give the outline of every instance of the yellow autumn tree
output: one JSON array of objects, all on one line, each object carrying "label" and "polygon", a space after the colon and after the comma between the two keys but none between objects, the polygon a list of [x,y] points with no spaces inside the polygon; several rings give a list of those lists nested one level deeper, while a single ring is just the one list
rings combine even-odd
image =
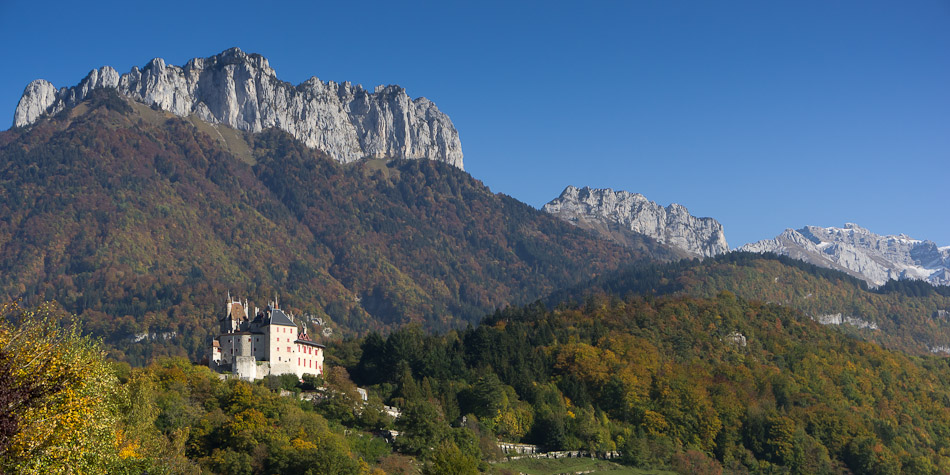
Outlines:
[{"label": "yellow autumn tree", "polygon": [[136,456],[135,441],[123,436],[117,428],[119,403],[121,399],[119,384],[97,343],[81,335],[75,321],[52,304],[45,304],[33,309],[24,309],[15,303],[0,307],[0,423],[0,473],[86,473],[121,472],[123,466],[132,468]]}]

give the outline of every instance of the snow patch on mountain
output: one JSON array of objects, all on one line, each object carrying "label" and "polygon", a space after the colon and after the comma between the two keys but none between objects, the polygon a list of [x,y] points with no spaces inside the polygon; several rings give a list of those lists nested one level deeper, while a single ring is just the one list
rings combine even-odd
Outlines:
[{"label": "snow patch on mountain", "polygon": [[820,266],[840,270],[862,279],[875,286],[883,285],[887,280],[914,279],[927,281],[935,285],[950,285],[950,246],[939,247],[931,241],[912,238],[906,235],[878,235],[853,223],[847,223],[843,228],[807,226],[798,230],[788,229],[775,238],[744,245],[738,250],[759,253],[769,252],[784,255]]}]

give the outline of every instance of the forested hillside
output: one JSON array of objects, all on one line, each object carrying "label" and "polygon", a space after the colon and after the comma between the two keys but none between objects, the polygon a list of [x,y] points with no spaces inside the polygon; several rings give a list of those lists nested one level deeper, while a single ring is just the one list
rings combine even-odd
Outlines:
[{"label": "forested hillside", "polygon": [[[0,326],[0,395],[18,409],[0,411],[0,468],[62,471],[67,465],[110,474],[168,470],[183,473],[380,473],[475,473],[500,456],[495,441],[537,443],[542,450],[579,449],[599,453],[617,450],[623,463],[642,468],[671,468],[681,473],[935,474],[950,471],[950,366],[946,357],[912,357],[843,335],[789,308],[747,301],[724,291],[714,298],[590,296],[581,304],[547,309],[540,303],[498,311],[475,328],[441,334],[427,334],[413,324],[382,337],[377,333],[331,346],[325,378],[268,377],[263,382],[223,381],[205,367],[182,360],[161,360],[145,368],[107,365],[96,343],[60,326],[63,315],[49,305],[27,313],[5,306]],[[292,395],[324,385],[313,401],[297,401]],[[399,434],[389,444],[369,431],[394,428]],[[384,413],[383,404],[399,406],[402,415],[394,420]],[[369,401],[364,403],[353,382],[369,387]]]},{"label": "forested hillside", "polygon": [[[497,312],[476,328],[434,337],[408,327],[383,338],[375,334],[330,349],[360,383],[374,386],[386,400],[412,411],[426,411],[439,421],[478,420],[480,428],[505,440],[535,443],[550,449],[620,450],[626,462],[641,467],[676,467],[684,473],[720,473],[724,469],[741,473],[877,473],[942,473],[950,469],[950,365],[941,356],[913,357],[858,340],[821,325],[789,307],[746,301],[726,291],[712,298],[589,296],[582,304],[546,309],[541,303]],[[402,430],[412,436],[414,429],[403,421]],[[419,448],[433,445],[432,440],[415,442]]]},{"label": "forested hillside", "polygon": [[424,160],[388,162],[376,160],[344,166],[274,130],[250,136],[195,120],[187,121],[121,98],[110,91],[98,91],[92,99],[30,128],[0,132],[0,294],[6,299],[22,298],[28,304],[54,299],[83,318],[87,328],[121,350],[113,355],[139,364],[162,353],[200,357],[208,344],[212,320],[228,292],[261,303],[277,294],[288,310],[318,317],[343,333],[383,329],[416,321],[435,331],[475,321],[499,307],[531,300],[638,259],[675,257],[671,251],[647,238],[627,248],[603,241],[504,195],[493,194],[483,185],[455,167]]},{"label": "forested hillside", "polygon": [[933,286],[923,281],[892,281],[877,289],[869,290],[865,282],[840,272],[819,267],[786,257],[751,253],[734,252],[706,260],[684,260],[667,264],[649,264],[635,265],[597,278],[590,282],[554,293],[545,301],[552,304],[564,301],[582,302],[587,295],[601,293],[617,295],[686,295],[710,299],[725,290],[742,297],[796,309],[812,319],[836,314],[855,318],[854,322],[873,324],[876,328],[862,328],[846,323],[836,327],[839,331],[878,343],[886,347],[915,354],[950,353],[950,288]]}]

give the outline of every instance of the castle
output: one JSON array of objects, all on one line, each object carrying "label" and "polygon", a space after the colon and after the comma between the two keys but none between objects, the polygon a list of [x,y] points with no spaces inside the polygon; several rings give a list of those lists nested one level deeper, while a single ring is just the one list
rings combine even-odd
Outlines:
[{"label": "castle", "polygon": [[292,316],[279,309],[276,299],[262,311],[256,308],[252,319],[249,315],[248,301],[233,300],[229,293],[226,314],[218,319],[221,333],[212,343],[209,367],[218,372],[230,372],[242,379],[252,381],[270,375],[295,374],[299,379],[305,374],[319,375],[323,374],[324,346],[311,340],[304,326],[301,334]]}]

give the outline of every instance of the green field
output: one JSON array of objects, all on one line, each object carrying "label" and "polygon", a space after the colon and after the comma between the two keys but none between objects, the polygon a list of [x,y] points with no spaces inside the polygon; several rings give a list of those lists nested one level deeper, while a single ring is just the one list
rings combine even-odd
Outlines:
[{"label": "green field", "polygon": [[550,475],[567,473],[586,472],[594,474],[639,475],[660,475],[673,474],[674,472],[659,470],[647,470],[628,467],[609,461],[586,458],[563,458],[561,459],[522,459],[513,461],[501,462],[493,464],[493,469],[491,473],[500,474],[508,472],[513,473],[523,473],[533,475]]}]

